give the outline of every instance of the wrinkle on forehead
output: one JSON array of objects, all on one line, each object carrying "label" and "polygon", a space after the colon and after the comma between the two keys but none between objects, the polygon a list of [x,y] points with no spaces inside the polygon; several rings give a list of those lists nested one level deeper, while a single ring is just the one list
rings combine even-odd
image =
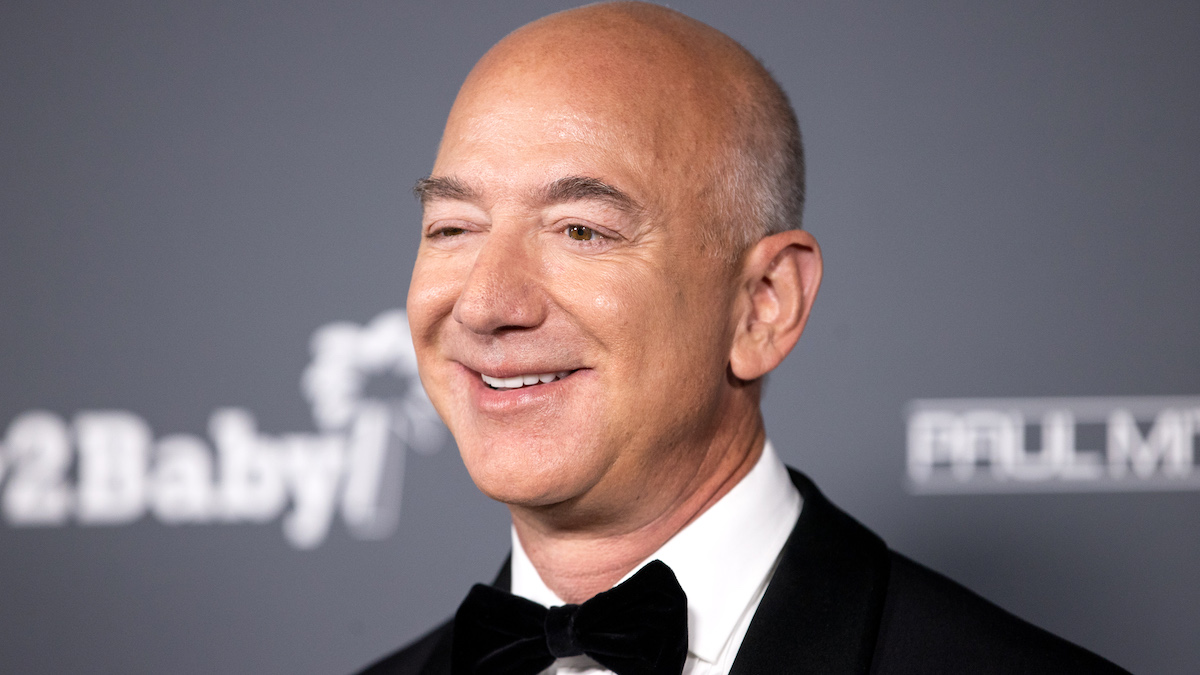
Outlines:
[{"label": "wrinkle on forehead", "polygon": [[590,145],[600,145],[604,140],[598,130],[599,126],[594,116],[575,109],[548,110],[532,106],[521,106],[514,109],[493,108],[483,115],[472,115],[459,120],[455,132],[460,140],[470,143],[487,142],[497,137],[501,131],[506,131],[518,125],[536,124],[539,136],[557,141],[583,143]]}]

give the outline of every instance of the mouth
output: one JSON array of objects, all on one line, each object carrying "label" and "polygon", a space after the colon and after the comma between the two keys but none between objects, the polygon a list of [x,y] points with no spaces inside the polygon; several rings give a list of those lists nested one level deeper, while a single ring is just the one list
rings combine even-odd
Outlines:
[{"label": "mouth", "polygon": [[550,383],[565,378],[575,372],[574,369],[554,372],[531,374],[523,374],[510,377],[493,377],[479,372],[482,381],[491,389],[501,391],[508,391]]}]

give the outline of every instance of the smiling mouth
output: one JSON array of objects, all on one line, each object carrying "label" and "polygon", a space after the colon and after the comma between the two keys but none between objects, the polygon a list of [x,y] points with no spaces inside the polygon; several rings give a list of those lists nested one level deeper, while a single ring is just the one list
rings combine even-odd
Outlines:
[{"label": "smiling mouth", "polygon": [[570,370],[566,370],[549,373],[533,374],[527,374],[503,378],[493,377],[480,373],[483,382],[490,388],[494,390],[511,390],[548,383],[562,379],[576,371]]}]

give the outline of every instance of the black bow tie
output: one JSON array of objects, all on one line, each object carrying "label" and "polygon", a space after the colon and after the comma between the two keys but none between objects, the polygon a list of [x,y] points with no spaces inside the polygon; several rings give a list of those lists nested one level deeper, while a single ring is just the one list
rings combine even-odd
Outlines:
[{"label": "black bow tie", "polygon": [[476,584],[458,609],[454,622],[452,675],[536,675],[559,658],[585,654],[618,675],[680,675],[687,654],[687,597],[667,564],[657,560],[648,563],[627,581],[581,604],[549,608],[490,586]]}]

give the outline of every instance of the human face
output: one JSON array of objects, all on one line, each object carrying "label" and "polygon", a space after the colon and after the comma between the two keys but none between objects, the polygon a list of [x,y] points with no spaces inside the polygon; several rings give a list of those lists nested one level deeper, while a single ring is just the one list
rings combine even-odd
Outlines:
[{"label": "human face", "polygon": [[[705,211],[688,178],[689,166],[670,149],[679,143],[662,120],[639,116],[635,103],[616,97],[570,97],[559,91],[503,83],[465,87],[453,109],[424,199],[423,235],[409,291],[408,310],[423,384],[455,438],[471,476],[484,493],[506,503],[534,507],[571,504],[597,518],[617,513],[694,473],[716,433],[729,390],[726,373],[734,321],[732,272],[700,244]],[[509,389],[515,378],[537,383]]]}]

